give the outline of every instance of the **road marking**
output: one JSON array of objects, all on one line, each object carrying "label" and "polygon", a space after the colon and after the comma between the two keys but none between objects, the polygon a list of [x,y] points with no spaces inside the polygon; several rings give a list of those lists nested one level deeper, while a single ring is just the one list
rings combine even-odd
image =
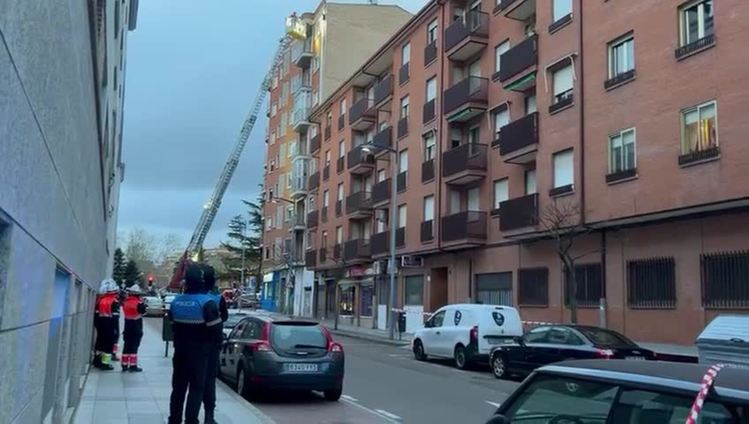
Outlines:
[{"label": "road marking", "polygon": [[398,424],[401,422],[400,418],[396,419],[391,418],[391,416],[398,417],[392,414],[386,415],[379,411],[381,410],[374,410],[366,407],[354,401],[349,400],[342,396],[342,401],[350,405],[357,407],[370,413],[379,416],[383,418],[388,422],[394,424]]},{"label": "road marking", "polygon": [[496,402],[488,401],[484,401],[488,404],[496,408],[499,408],[501,404]]},{"label": "road marking", "polygon": [[391,419],[391,420],[398,421],[402,421],[401,417],[398,416],[387,411],[381,409],[377,409],[376,412],[380,413],[382,415]]},{"label": "road marking", "polygon": [[358,402],[359,401],[355,398],[351,396],[345,395],[340,396],[344,399],[354,402]]}]

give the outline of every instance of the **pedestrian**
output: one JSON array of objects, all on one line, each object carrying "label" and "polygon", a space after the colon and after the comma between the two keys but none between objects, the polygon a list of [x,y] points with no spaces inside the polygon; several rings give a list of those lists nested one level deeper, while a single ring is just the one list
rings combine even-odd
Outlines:
[{"label": "pedestrian", "polygon": [[138,365],[138,351],[143,335],[143,316],[146,311],[146,305],[143,296],[143,292],[137,283],[126,289],[127,295],[123,305],[123,309],[125,320],[123,336],[124,344],[122,355],[122,372],[139,372],[144,371]]},{"label": "pedestrian", "polygon": [[191,262],[185,271],[184,294],[176,296],[171,303],[169,315],[172,322],[174,354],[173,359],[172,392],[170,398],[170,409],[169,424],[178,424],[182,422],[183,406],[185,424],[199,424],[198,417],[205,387],[209,355],[214,343],[211,332],[221,323],[218,305],[214,297],[204,293],[204,285],[201,266]]},{"label": "pedestrian", "polygon": [[119,323],[120,305],[118,295],[119,289],[114,280],[106,279],[100,283],[99,295],[96,301],[94,323],[96,331],[94,367],[104,370],[112,370],[113,366],[111,364],[113,349],[117,341],[119,329]]},{"label": "pedestrian", "polygon": [[219,365],[219,356],[223,339],[223,324],[228,318],[228,311],[226,303],[223,297],[217,291],[215,285],[215,269],[209,265],[203,265],[203,276],[205,293],[214,297],[219,306],[219,313],[221,320],[221,324],[217,325],[211,331],[213,342],[209,354],[206,383],[203,400],[204,410],[205,424],[216,424],[214,417],[216,402],[216,380],[218,375]]}]

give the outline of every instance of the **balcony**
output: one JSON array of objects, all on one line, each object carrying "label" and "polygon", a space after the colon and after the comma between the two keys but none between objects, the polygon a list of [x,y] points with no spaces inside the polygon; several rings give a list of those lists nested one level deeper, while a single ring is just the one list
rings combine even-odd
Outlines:
[{"label": "balcony", "polygon": [[324,264],[327,260],[327,248],[325,247],[321,247],[323,248],[320,248],[318,253],[319,257],[319,263],[320,265]]},{"label": "balcony", "polygon": [[358,146],[347,153],[347,169],[353,174],[360,174],[358,175],[368,174],[372,172],[375,166],[375,160],[373,155],[363,151],[362,146]]},{"label": "balcony", "polygon": [[[531,81],[526,81],[518,87],[514,87],[526,79],[528,74],[523,74],[526,70],[535,72],[538,60],[538,51],[537,36],[533,35],[516,45],[500,56],[500,63],[499,80],[506,89],[512,89],[516,91],[523,91]],[[514,78],[520,75],[527,75],[524,77]],[[532,81],[535,85],[535,74]]]},{"label": "balcony", "polygon": [[320,183],[320,175],[319,171],[318,171],[308,177],[308,183],[309,191],[312,192],[316,191],[319,187]]},{"label": "balcony", "polygon": [[351,264],[371,261],[371,252],[369,240],[362,239],[348,240],[344,243],[343,252],[343,259],[347,264]]},{"label": "balcony", "polygon": [[420,239],[422,243],[426,243],[432,241],[434,238],[434,233],[433,229],[435,221],[431,220],[421,222],[420,235]]},{"label": "balcony", "polygon": [[294,95],[294,106],[291,124],[295,132],[302,133],[306,131],[312,123],[310,122],[309,118],[311,111],[311,88],[308,86],[301,86]]},{"label": "balcony", "polygon": [[313,229],[317,227],[319,222],[319,211],[315,210],[315,211],[308,212],[306,222],[308,230],[309,229]]},{"label": "balcony", "polygon": [[371,193],[367,191],[359,191],[346,197],[346,214],[352,219],[359,219],[371,217],[373,209]]},{"label": "balcony", "polygon": [[499,227],[501,231],[511,231],[523,228],[536,226],[538,223],[538,193],[510,199],[500,203],[499,214]]},{"label": "balcony", "polygon": [[536,14],[536,0],[502,0],[499,5],[499,8],[507,18],[523,21],[527,20]]},{"label": "balcony", "polygon": [[397,192],[400,193],[406,190],[407,188],[407,183],[408,175],[407,171],[404,171],[397,174],[396,181]]},{"label": "balcony", "polygon": [[374,257],[379,257],[386,256],[389,252],[389,229],[386,229],[385,231],[371,235],[370,243],[371,255]]},{"label": "balcony", "polygon": [[[383,146],[392,147],[392,137],[393,129],[390,125],[380,130],[373,138],[372,143],[379,146]],[[375,149],[375,156],[379,156],[384,153],[388,152],[388,150],[380,148]]]},{"label": "balcony", "polygon": [[425,124],[431,121],[435,118],[436,106],[436,100],[432,99],[424,104],[422,112],[422,118],[423,118],[422,122]]},{"label": "balcony", "polygon": [[431,64],[437,57],[438,49],[436,41],[434,41],[426,45],[424,49],[424,65],[425,67]]},{"label": "balcony", "polygon": [[339,243],[334,245],[333,254],[333,260],[336,261],[341,259],[342,255],[342,244]]},{"label": "balcony", "polygon": [[434,161],[435,160],[431,159],[430,160],[423,162],[421,168],[421,178],[422,184],[433,180],[435,176]]},{"label": "balcony", "polygon": [[390,200],[391,188],[391,181],[389,178],[384,180],[373,185],[372,190],[372,203],[373,207],[380,206],[386,204]]},{"label": "balcony", "polygon": [[397,135],[398,139],[400,139],[408,135],[408,117],[406,116],[407,117],[400,118],[397,124]]},{"label": "balcony", "polygon": [[386,106],[392,99],[393,91],[393,76],[389,74],[384,78],[375,86],[374,93],[374,104],[376,108],[382,108]]},{"label": "balcony", "polygon": [[308,268],[315,268],[317,264],[317,251],[315,250],[307,250],[305,254],[305,267]]},{"label": "balcony", "polygon": [[372,127],[375,123],[377,114],[377,110],[374,106],[374,99],[365,97],[358,101],[350,108],[349,121],[350,126],[353,130],[364,131]]},{"label": "balcony", "polygon": [[302,232],[306,230],[306,224],[305,215],[302,213],[296,213],[291,217],[290,230],[292,232]]},{"label": "balcony", "polygon": [[456,147],[442,154],[442,174],[447,184],[456,185],[466,185],[485,178],[487,171],[487,145],[483,144],[467,143]]},{"label": "balcony", "polygon": [[321,145],[321,138],[320,134],[317,134],[311,138],[310,141],[310,153],[313,154],[320,149]]},{"label": "balcony", "polygon": [[342,156],[337,159],[336,166],[336,172],[339,174],[344,171],[345,165],[345,157]]},{"label": "balcony", "polygon": [[294,64],[298,67],[305,69],[309,67],[313,56],[311,38],[306,38],[304,41],[300,40],[296,41],[292,44],[291,53],[291,59]]},{"label": "balcony", "polygon": [[483,113],[487,110],[488,91],[489,80],[485,78],[470,76],[444,91],[444,112],[447,117],[448,122],[465,122]]},{"label": "balcony", "polygon": [[487,213],[476,211],[466,211],[446,216],[441,219],[441,238],[445,249],[459,249],[485,245],[487,236]]},{"label": "balcony", "polygon": [[465,61],[479,54],[488,45],[489,25],[489,15],[484,12],[472,10],[467,12],[464,19],[458,19],[445,29],[444,50],[450,60],[461,62]]},{"label": "balcony", "polygon": [[712,47],[716,44],[716,38],[714,34],[709,34],[702,38],[695,41],[691,43],[680,47],[675,50],[675,56],[677,60],[681,60],[694,54],[702,51]]},{"label": "balcony", "polygon": [[509,163],[524,164],[535,161],[538,148],[539,134],[538,122],[539,114],[535,112],[522,118],[516,120],[502,127],[498,135],[499,151],[505,162]]},{"label": "balcony", "polygon": [[307,195],[308,191],[308,185],[309,177],[305,176],[300,176],[296,177],[292,177],[290,196],[292,199],[296,200]]}]

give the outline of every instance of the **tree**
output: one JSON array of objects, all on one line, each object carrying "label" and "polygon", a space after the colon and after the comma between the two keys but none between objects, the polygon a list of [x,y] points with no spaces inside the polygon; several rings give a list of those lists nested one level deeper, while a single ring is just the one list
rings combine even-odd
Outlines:
[{"label": "tree", "polygon": [[128,260],[135,262],[139,269],[148,272],[155,270],[155,265],[158,247],[157,246],[158,243],[156,237],[148,233],[144,230],[140,228],[134,228],[127,234],[125,244],[124,252]]},{"label": "tree", "polygon": [[242,272],[242,252],[244,248],[244,270],[245,278],[255,276],[257,282],[261,280],[262,248],[262,236],[264,221],[262,210],[263,201],[261,189],[257,202],[242,201],[247,208],[247,217],[241,214],[234,217],[229,221],[227,236],[229,240],[220,244],[229,252],[222,260],[226,270],[217,277],[239,282]]},{"label": "tree", "polygon": [[129,287],[136,283],[138,283],[142,274],[138,267],[137,263],[132,259],[127,262],[125,269],[124,273],[125,277],[125,286]]},{"label": "tree", "polygon": [[125,280],[125,271],[126,265],[125,256],[121,248],[117,248],[115,251],[114,256],[113,279],[119,284],[123,284]]}]

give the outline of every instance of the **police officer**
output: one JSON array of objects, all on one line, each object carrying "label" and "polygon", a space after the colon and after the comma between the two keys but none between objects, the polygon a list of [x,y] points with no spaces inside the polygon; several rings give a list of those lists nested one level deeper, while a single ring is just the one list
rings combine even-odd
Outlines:
[{"label": "police officer", "polygon": [[100,283],[99,295],[96,301],[94,323],[96,330],[96,335],[95,348],[96,354],[93,365],[103,370],[113,370],[111,363],[114,344],[116,344],[119,330],[119,323],[120,305],[118,295],[118,287],[114,280],[106,279]]},{"label": "police officer", "polygon": [[143,370],[138,367],[138,362],[137,353],[143,334],[143,316],[146,311],[146,305],[142,296],[143,293],[138,283],[126,289],[127,294],[123,304],[123,311],[125,319],[124,332],[123,331],[124,346],[122,354],[122,372],[140,372]]},{"label": "police officer", "polygon": [[[219,363],[219,356],[223,339],[223,326],[219,323],[211,332],[211,336],[214,342],[209,352],[208,366],[206,377],[206,383],[203,400],[205,415],[205,424],[216,424],[214,417],[216,398],[216,379],[218,375]],[[209,265],[203,265],[203,276],[205,293],[212,296],[218,304],[221,321],[223,324],[228,318],[228,311],[226,303],[223,297],[217,291],[215,287],[215,269]]]},{"label": "police officer", "polygon": [[[204,393],[209,356],[214,344],[212,333],[222,323],[216,300],[213,296],[205,294],[201,267],[191,262],[185,272],[185,293],[174,298],[170,307],[170,317],[173,327],[173,339],[174,351],[173,362],[172,391],[170,399],[170,414],[168,423],[177,424],[182,422],[183,404],[186,424],[199,424],[198,416]],[[185,406],[185,396],[187,392],[187,401]]]}]

